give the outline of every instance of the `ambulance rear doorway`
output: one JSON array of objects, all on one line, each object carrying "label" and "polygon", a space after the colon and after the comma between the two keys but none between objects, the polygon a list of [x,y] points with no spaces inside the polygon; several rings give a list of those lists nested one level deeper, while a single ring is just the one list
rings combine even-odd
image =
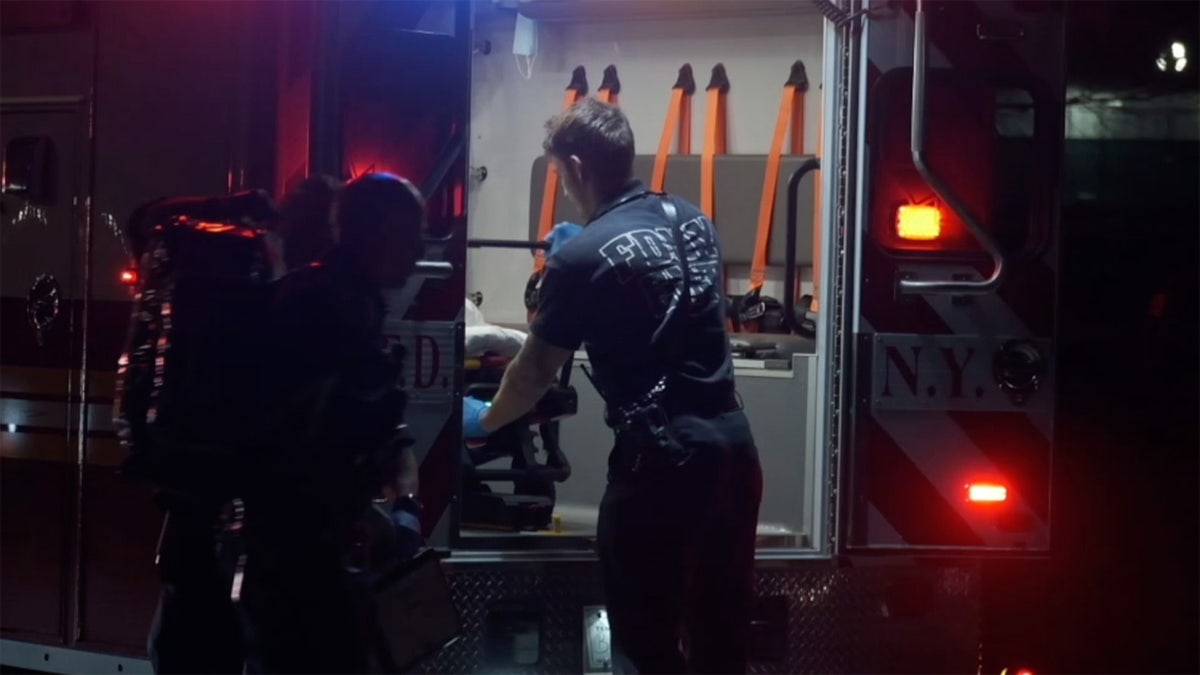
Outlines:
[{"label": "ambulance rear doorway", "polygon": [[[695,203],[714,217],[726,265],[726,295],[744,296],[755,276],[757,239],[768,228],[766,254],[756,260],[765,280],[759,294],[777,300],[767,317],[737,316],[767,333],[733,332],[737,384],[757,440],[764,473],[751,659],[751,672],[963,672],[977,668],[979,646],[978,569],[970,563],[926,567],[896,556],[843,567],[833,555],[834,473],[823,427],[835,397],[828,394],[829,348],[814,331],[822,290],[832,258],[821,240],[838,209],[829,177],[837,174],[835,117],[842,113],[838,79],[845,71],[840,32],[809,4],[776,2],[622,3],[580,1],[517,3],[535,27],[503,6],[476,5],[469,160],[467,291],[462,317],[466,328],[491,325],[493,345],[529,328],[525,293],[535,266],[530,247],[558,222],[583,220],[547,174],[541,148],[546,120],[584,93],[618,104],[630,119],[638,147],[634,173],[653,189],[661,187]],[[579,352],[562,374],[573,396],[564,396],[555,425],[529,429],[530,446],[493,457],[462,448],[457,496],[433,536],[453,549],[445,568],[465,627],[461,638],[422,666],[436,672],[612,672],[603,593],[594,545],[598,505],[604,490],[613,432],[603,423],[603,403],[583,372],[588,358]],[[464,339],[463,394],[478,381],[498,378],[505,364]],[[546,439],[561,452],[543,452]]]},{"label": "ambulance rear doorway", "polygon": [[[784,11],[779,3],[750,3],[737,13],[679,11],[680,15],[597,22],[591,16],[551,13],[530,2],[522,11],[541,20],[518,19],[512,11],[477,9],[475,45],[487,45],[488,54],[476,51],[473,72],[469,238],[513,245],[470,248],[466,280],[474,301],[465,313],[497,330],[492,339],[466,345],[466,383],[495,380],[504,367],[486,348],[528,326],[524,290],[535,264],[534,251],[516,244],[539,241],[547,223],[585,221],[547,173],[541,150],[545,121],[580,94],[579,79],[586,80],[586,94],[618,104],[630,119],[637,145],[635,174],[654,189],[658,176],[663,188],[711,211],[726,261],[726,294],[744,295],[749,287],[761,212],[765,210],[770,230],[762,295],[783,301],[788,277],[794,278],[793,306],[813,295],[821,182],[816,157],[821,138],[824,17],[806,4]],[[563,451],[534,455],[551,465],[519,477],[512,470],[526,459],[465,450],[457,532],[452,535],[455,551],[587,552],[595,533],[598,504],[604,491],[612,433],[603,420],[604,403],[586,376],[587,358],[581,350],[564,376],[577,399],[572,412],[530,432],[539,448],[549,436]],[[736,380],[759,447],[765,479],[758,547],[792,557],[824,554],[828,470],[817,448],[815,429],[820,414],[818,346],[814,336],[796,331],[772,334],[734,333]],[[763,207],[763,186],[772,154],[778,155],[772,204]],[[772,131],[781,120],[789,134],[777,145]],[[786,241],[794,238],[794,266],[789,270]],[[712,173],[703,168],[705,154],[714,156]],[[806,81],[795,86],[797,63]]]}]

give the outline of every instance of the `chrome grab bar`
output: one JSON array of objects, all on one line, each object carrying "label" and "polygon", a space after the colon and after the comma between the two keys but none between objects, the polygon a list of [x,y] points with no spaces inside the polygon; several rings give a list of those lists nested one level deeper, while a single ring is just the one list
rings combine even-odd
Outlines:
[{"label": "chrome grab bar", "polygon": [[966,205],[930,167],[925,156],[924,129],[925,115],[927,26],[923,0],[917,0],[914,37],[911,134],[911,152],[915,168],[939,198],[949,206],[966,225],[971,233],[983,246],[993,260],[993,271],[987,280],[977,281],[899,279],[899,292],[910,294],[947,295],[980,295],[993,292],[1002,282],[1007,271],[1003,252]]}]

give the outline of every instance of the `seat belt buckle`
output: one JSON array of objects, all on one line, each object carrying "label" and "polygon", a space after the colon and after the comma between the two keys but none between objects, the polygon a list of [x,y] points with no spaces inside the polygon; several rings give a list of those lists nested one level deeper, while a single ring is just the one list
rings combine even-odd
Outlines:
[{"label": "seat belt buckle", "polygon": [[766,310],[765,303],[760,301],[752,305],[745,307],[739,315],[739,320],[743,323],[745,323],[759,319],[765,315]]},{"label": "seat belt buckle", "polygon": [[739,321],[743,326],[748,323],[761,319],[766,313],[766,304],[760,296],[758,291],[754,290],[738,299],[738,309],[737,316]]}]

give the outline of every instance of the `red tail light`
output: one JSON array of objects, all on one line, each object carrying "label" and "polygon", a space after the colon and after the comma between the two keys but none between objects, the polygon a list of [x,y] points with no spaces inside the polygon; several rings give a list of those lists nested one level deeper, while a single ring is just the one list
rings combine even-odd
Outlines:
[{"label": "red tail light", "polygon": [[131,268],[122,271],[120,275],[120,280],[123,285],[136,285],[139,280],[139,275],[136,269]]},{"label": "red tail light", "polygon": [[967,501],[974,503],[1001,503],[1007,500],[1008,492],[1007,487],[1001,484],[995,483],[972,483],[967,485]]}]

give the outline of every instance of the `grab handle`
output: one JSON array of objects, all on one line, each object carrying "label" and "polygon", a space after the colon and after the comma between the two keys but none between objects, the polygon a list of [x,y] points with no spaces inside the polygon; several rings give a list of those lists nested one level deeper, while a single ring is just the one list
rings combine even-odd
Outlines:
[{"label": "grab handle", "polygon": [[992,292],[1001,284],[1007,271],[1003,252],[966,205],[930,167],[925,156],[924,132],[926,93],[926,70],[927,24],[923,0],[917,0],[914,39],[911,135],[911,152],[915,168],[938,197],[964,222],[971,233],[982,245],[992,259],[994,269],[987,280],[977,281],[899,279],[900,293],[935,295],[980,295]]}]

